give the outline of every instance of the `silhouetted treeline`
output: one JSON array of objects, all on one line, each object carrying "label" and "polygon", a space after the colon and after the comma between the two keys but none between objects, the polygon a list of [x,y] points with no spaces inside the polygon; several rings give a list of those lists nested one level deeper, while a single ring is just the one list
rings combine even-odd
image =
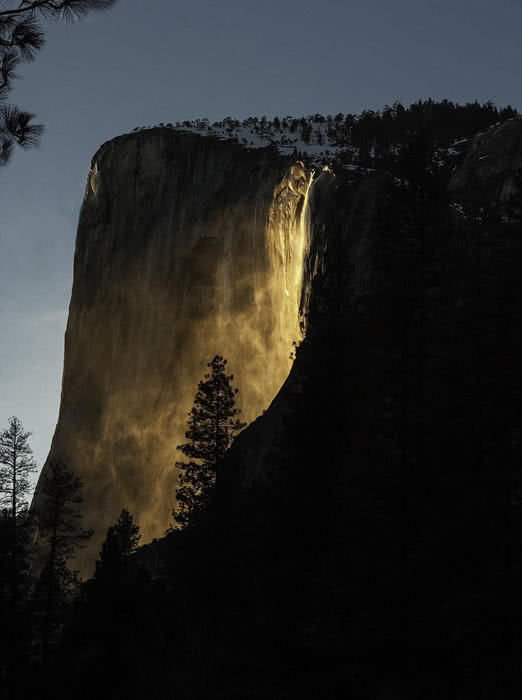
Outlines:
[{"label": "silhouetted treeline", "polygon": [[0,643],[0,697],[10,700],[29,697],[32,677],[38,668],[45,667],[61,638],[62,629],[68,618],[71,603],[77,594],[79,586],[78,573],[70,568],[70,560],[92,533],[81,528],[81,481],[59,461],[52,460],[41,484],[43,509],[37,513],[29,509],[29,497],[33,489],[30,478],[37,470],[29,440],[30,435],[17,417],[11,417],[7,428],[0,433],[0,584]]},{"label": "silhouetted treeline", "polygon": [[456,139],[469,136],[494,124],[518,116],[517,111],[510,106],[499,109],[491,102],[481,104],[476,101],[462,105],[445,99],[439,102],[430,99],[424,101],[420,100],[405,108],[399,101],[392,106],[387,105],[380,111],[364,110],[360,116],[347,115],[344,120],[345,133],[351,129],[351,144],[360,146],[373,144],[378,148],[384,149],[394,144],[405,144],[410,134],[428,129],[434,144],[449,146]]}]

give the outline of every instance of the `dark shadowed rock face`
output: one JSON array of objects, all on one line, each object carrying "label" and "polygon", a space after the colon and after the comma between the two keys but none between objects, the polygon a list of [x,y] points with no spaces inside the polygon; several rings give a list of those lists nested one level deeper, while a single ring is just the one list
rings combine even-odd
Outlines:
[{"label": "dark shadowed rock face", "polygon": [[[84,559],[86,574],[108,526],[125,506],[140,522],[146,540],[164,533],[175,500],[177,445],[183,441],[186,420],[197,386],[214,354],[225,355],[239,391],[244,420],[251,421],[270,403],[288,374],[293,341],[300,338],[299,313],[303,264],[307,246],[304,213],[311,173],[300,163],[283,158],[270,149],[249,150],[213,139],[162,128],[116,138],[101,147],[92,162],[79,221],[74,264],[74,280],[66,335],[61,407],[50,455],[62,459],[83,479],[85,524],[97,530]],[[37,489],[34,507],[40,507]]]},{"label": "dark shadowed rock face", "polygon": [[[320,326],[328,315],[328,344],[312,338],[314,362],[321,365],[323,354],[341,342],[342,374],[350,378],[346,386],[346,449],[358,455],[350,460],[350,472],[362,463],[361,472],[387,490],[387,478],[398,473],[399,463],[428,462],[438,473],[467,472],[470,459],[493,465],[496,458],[487,454],[486,443],[505,450],[495,436],[487,437],[488,431],[503,431],[506,442],[519,433],[520,414],[516,399],[522,391],[518,357],[522,349],[522,337],[516,329],[522,302],[520,275],[522,265],[522,119],[511,119],[474,137],[462,161],[453,169],[442,191],[425,193],[414,186],[404,188],[381,173],[371,174],[349,187],[331,186],[324,174],[313,183],[309,198],[310,245],[305,260],[307,307]],[[270,474],[269,444],[284,428],[285,418],[300,392],[300,370],[297,362],[271,408],[239,437],[234,452],[242,466],[239,471],[241,488],[246,490],[259,477]],[[381,461],[387,474],[369,476]],[[255,448],[268,443],[264,451]]]},{"label": "dark shadowed rock face", "polygon": [[[312,285],[311,332],[284,386],[268,411],[240,435],[230,454],[239,493],[245,500],[256,485],[268,490],[263,499],[270,503],[273,493],[295,490],[296,479],[309,481],[319,503],[326,499],[330,525],[318,519],[322,545],[331,558],[316,594],[329,588],[341,607],[349,592],[352,607],[359,611],[362,635],[382,605],[383,621],[393,607],[411,621],[422,611],[438,635],[468,600],[493,600],[512,572],[510,568],[519,544],[519,499],[522,457],[522,323],[522,241],[520,189],[513,187],[506,215],[507,200],[499,196],[519,175],[522,156],[522,120],[515,120],[490,131],[480,148],[489,154],[490,166],[479,166],[478,136],[460,168],[454,171],[448,188],[428,195],[419,188],[403,187],[380,175],[369,176],[352,189],[337,187],[328,205],[338,216],[327,218],[323,237],[328,243],[322,266],[325,271]],[[290,454],[297,454],[310,426],[321,424],[325,427],[308,446],[293,470]],[[482,214],[472,201],[474,182],[482,183]],[[301,427],[291,443],[288,426],[292,421]],[[306,455],[315,453],[320,456],[306,469]],[[458,199],[464,205],[461,212],[451,205]],[[314,246],[318,244],[321,232],[313,231]],[[306,377],[310,388],[301,391]]]},{"label": "dark shadowed rock face", "polygon": [[522,209],[522,120],[518,118],[508,120],[499,126],[480,133],[474,137],[462,163],[453,173],[449,183],[449,191],[469,206],[480,208],[494,207],[497,211],[498,215],[506,220],[520,220]]}]

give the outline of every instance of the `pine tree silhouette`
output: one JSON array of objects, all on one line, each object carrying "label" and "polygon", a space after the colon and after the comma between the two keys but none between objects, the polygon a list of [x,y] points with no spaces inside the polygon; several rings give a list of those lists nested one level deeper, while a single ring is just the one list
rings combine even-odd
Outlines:
[{"label": "pine tree silhouette", "polygon": [[235,436],[246,424],[241,422],[238,417],[240,410],[234,406],[238,389],[234,389],[232,385],[233,375],[226,375],[226,360],[219,354],[207,365],[211,370],[199,384],[192,409],[189,414],[188,428],[185,436],[188,442],[177,447],[188,458],[189,462],[177,462],[176,466],[181,470],[180,485],[176,492],[178,508],[173,512],[173,517],[180,529],[195,524],[207,507],[214,489],[220,462],[231,444]]}]

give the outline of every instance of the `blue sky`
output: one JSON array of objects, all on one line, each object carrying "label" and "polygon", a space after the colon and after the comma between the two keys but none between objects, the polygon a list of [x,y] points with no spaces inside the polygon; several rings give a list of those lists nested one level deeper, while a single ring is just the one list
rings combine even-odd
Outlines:
[{"label": "blue sky", "polygon": [[343,0],[301,1],[205,0],[121,0],[115,9],[77,24],[48,26],[48,44],[34,64],[23,66],[12,101],[35,113],[47,127],[40,150],[16,153],[11,165],[0,170],[0,427],[15,413],[33,433],[32,444],[40,466],[46,457],[57,416],[61,384],[64,333],[71,288],[76,225],[90,158],[101,143],[136,126],[201,117],[213,120],[228,116],[360,112],[364,108],[376,109],[400,99],[405,105],[420,98],[446,98],[461,102],[490,99],[500,105],[512,104],[522,111],[522,87],[520,82],[522,9],[521,0]]}]

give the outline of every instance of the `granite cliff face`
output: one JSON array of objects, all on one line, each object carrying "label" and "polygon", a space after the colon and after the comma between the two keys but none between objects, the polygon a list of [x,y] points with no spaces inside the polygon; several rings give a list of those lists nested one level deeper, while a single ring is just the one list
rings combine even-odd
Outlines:
[{"label": "granite cliff face", "polygon": [[[226,354],[240,386],[245,417],[253,421],[239,436],[226,456],[211,506],[198,527],[175,532],[138,550],[132,558],[141,581],[132,604],[137,618],[117,617],[118,639],[133,639],[122,651],[126,672],[112,671],[123,694],[150,692],[151,682],[171,681],[175,648],[181,698],[346,697],[517,697],[520,689],[522,553],[522,225],[521,221],[522,119],[510,119],[451,147],[435,169],[422,140],[410,143],[395,171],[348,167],[311,178],[307,167],[270,149],[258,150],[174,130],[152,130],[110,141],[94,158],[80,222],[66,351],[61,412],[52,450],[79,471],[86,485],[88,523],[100,529],[124,506],[133,509],[149,538],[162,531],[173,501],[176,477],[171,467],[197,381],[214,352]],[[69,637],[63,665],[73,679],[88,657],[91,696],[107,674],[106,604],[100,608],[96,580],[79,609],[79,629],[98,635],[95,649],[77,632]],[[307,332],[292,364],[288,357],[305,313]],[[129,658],[140,671],[139,687],[128,673]],[[120,588],[111,599],[119,606]]]},{"label": "granite cliff face", "polygon": [[[251,421],[267,407],[288,374],[293,343],[301,338],[300,315],[303,263],[308,245],[304,211],[312,174],[298,161],[277,155],[272,149],[249,150],[211,138],[164,129],[156,129],[117,138],[102,146],[92,160],[78,227],[74,267],[74,280],[67,327],[60,413],[49,457],[63,459],[83,480],[85,524],[97,532],[83,558],[86,574],[108,526],[125,506],[139,520],[146,541],[163,534],[175,502],[177,445],[183,442],[187,416],[199,381],[215,353],[225,355],[239,389],[243,420]],[[33,502],[39,507],[38,488]]]},{"label": "granite cliff face", "polygon": [[[227,356],[239,390],[244,420],[255,422],[240,436],[231,456],[241,497],[258,481],[278,480],[272,460],[274,444],[281,440],[292,404],[302,395],[301,360],[290,372],[293,341],[299,341],[308,310],[320,328],[329,317],[328,342],[311,339],[316,365],[331,365],[335,346],[343,362],[342,378],[332,380],[347,392],[343,460],[351,468],[338,470],[332,497],[338,504],[339,530],[346,516],[346,503],[355,499],[350,517],[355,518],[375,483],[394,509],[397,484],[407,481],[413,464],[428,461],[440,480],[464,473],[461,459],[493,460],[482,448],[490,426],[499,422],[492,412],[500,388],[516,370],[517,337],[498,345],[497,340],[510,332],[497,308],[503,305],[516,317],[520,248],[521,119],[512,119],[473,138],[442,187],[430,194],[383,173],[348,170],[347,177],[335,177],[328,169],[316,176],[294,156],[283,156],[274,148],[251,149],[210,136],[159,127],[119,137],[102,146],[93,159],[78,226],[73,289],[66,337],[61,409],[50,455],[63,459],[84,481],[86,523],[98,532],[82,561],[87,574],[106,528],[123,506],[135,513],[147,540],[162,535],[175,502],[177,445],[181,442],[196,387],[214,353]],[[513,405],[508,429],[516,436],[520,419]],[[481,404],[481,421],[470,420]],[[452,445],[458,431],[458,451]]]}]

